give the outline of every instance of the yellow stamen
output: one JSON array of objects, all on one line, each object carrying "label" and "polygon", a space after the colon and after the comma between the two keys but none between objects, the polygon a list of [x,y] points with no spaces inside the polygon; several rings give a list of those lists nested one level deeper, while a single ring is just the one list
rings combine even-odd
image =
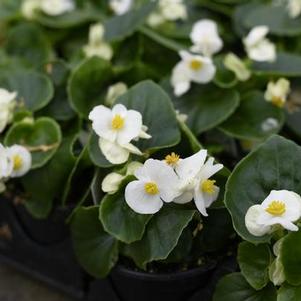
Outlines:
[{"label": "yellow stamen", "polygon": [[194,71],[198,71],[203,67],[203,63],[199,60],[198,59],[194,59],[190,61],[190,68]]},{"label": "yellow stamen", "polygon": [[119,130],[123,128],[124,126],[124,118],[118,114],[116,114],[112,120],[112,128],[115,130]]},{"label": "yellow stamen", "polygon": [[265,210],[267,212],[272,215],[276,216],[280,216],[284,214],[286,211],[286,207],[285,203],[284,203],[280,201],[272,201],[269,205]]},{"label": "yellow stamen", "polygon": [[149,182],[145,184],[144,187],[146,193],[151,195],[155,195],[158,194],[159,190],[156,183],[152,182]]},{"label": "yellow stamen", "polygon": [[274,96],[273,98],[272,96],[272,101],[271,101],[273,105],[274,105],[281,108],[284,106],[285,102],[285,101],[284,99],[280,97]]},{"label": "yellow stamen", "polygon": [[172,165],[173,166],[177,164],[180,158],[180,156],[173,152],[172,153],[168,155],[165,157],[165,161],[168,165]]},{"label": "yellow stamen", "polygon": [[214,188],[216,181],[214,180],[207,180],[201,183],[201,187],[200,187],[202,191],[206,193],[211,195],[214,194],[215,190]]},{"label": "yellow stamen", "polygon": [[18,170],[22,167],[23,163],[23,159],[18,155],[15,155],[13,158],[13,168],[14,170]]}]

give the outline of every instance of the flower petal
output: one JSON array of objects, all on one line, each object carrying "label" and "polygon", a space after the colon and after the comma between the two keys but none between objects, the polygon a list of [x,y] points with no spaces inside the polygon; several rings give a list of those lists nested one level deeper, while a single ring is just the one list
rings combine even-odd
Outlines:
[{"label": "flower petal", "polygon": [[120,164],[124,163],[128,160],[130,152],[125,148],[115,143],[102,138],[99,138],[99,146],[103,154],[108,161],[113,164]]},{"label": "flower petal", "polygon": [[258,222],[258,218],[262,213],[263,210],[261,205],[252,205],[248,210],[245,216],[245,221],[246,227],[251,234],[258,237],[267,234],[271,229],[271,227],[266,225],[259,224]]}]

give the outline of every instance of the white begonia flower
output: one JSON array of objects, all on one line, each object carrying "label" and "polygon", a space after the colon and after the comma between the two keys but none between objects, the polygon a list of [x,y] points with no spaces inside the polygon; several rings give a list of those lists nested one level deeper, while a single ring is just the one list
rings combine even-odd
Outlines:
[{"label": "white begonia flower", "polygon": [[276,49],[275,44],[274,44],[267,39],[266,36],[269,32],[269,28],[266,26],[258,26],[253,28],[250,32],[247,37],[244,38],[243,42],[247,53],[249,58],[255,61],[261,62],[265,62],[266,61],[271,62],[275,61],[276,57]]},{"label": "white begonia flower", "polygon": [[291,191],[283,190],[278,191],[272,190],[271,192],[261,205],[255,205],[250,207],[245,217],[245,223],[248,230],[252,235],[257,236],[262,236],[273,231],[273,226],[280,225],[284,228],[291,231],[298,231],[298,227],[293,223],[300,219],[301,215],[301,197],[296,193]]},{"label": "white begonia flower", "polygon": [[275,286],[279,286],[283,284],[284,283],[286,279],[285,280],[284,268],[281,259],[280,250],[282,246],[283,238],[282,238],[276,242],[273,247],[273,252],[276,257],[276,258],[272,263],[269,268],[269,277]]},{"label": "white begonia flower", "polygon": [[171,83],[174,89],[175,96],[180,96],[186,93],[190,88],[192,82],[203,84],[210,82],[214,78],[216,71],[216,67],[215,67],[211,58],[198,55],[194,55],[186,51],[180,51],[179,53],[182,59],[174,68],[172,72]]},{"label": "white begonia flower", "polygon": [[270,102],[276,106],[280,107],[284,106],[287,100],[287,98],[290,92],[290,83],[287,79],[283,78],[281,78],[276,82],[272,82],[272,81],[268,83],[266,91],[264,96],[266,100],[266,101]]},{"label": "white begonia flower", "polygon": [[118,97],[119,97],[127,92],[128,88],[126,84],[122,82],[119,82],[115,84],[110,86],[109,87],[106,95],[105,102],[107,105],[111,106],[114,104]]},{"label": "white begonia flower", "polygon": [[104,27],[101,23],[97,23],[90,26],[89,35],[89,40],[88,44],[83,47],[84,54],[88,57],[97,56],[102,58],[105,60],[110,60],[113,56],[113,50],[109,43],[105,42],[104,39],[105,28]]},{"label": "white begonia flower", "polygon": [[0,181],[2,182],[6,180],[6,179],[10,177],[13,171],[14,164],[11,158],[8,153],[7,149],[0,143]]},{"label": "white begonia flower", "polygon": [[33,19],[34,19],[36,12],[40,9],[40,5],[41,1],[39,0],[26,0],[22,2],[21,10],[22,14],[25,18],[30,20]]},{"label": "white begonia flower", "polygon": [[234,73],[235,73],[236,76],[238,80],[242,81],[246,81],[247,80],[251,77],[251,73],[244,63],[238,56],[233,53],[230,53],[225,56],[224,61],[223,61],[226,68]]},{"label": "white begonia flower", "polygon": [[73,0],[41,0],[40,7],[41,11],[46,14],[52,16],[58,16],[71,11],[75,9],[75,4]]},{"label": "white begonia flower", "polygon": [[141,151],[131,143],[132,140],[136,140],[140,138],[147,139],[152,137],[145,132],[146,127],[142,123],[142,116],[139,111],[131,110],[127,110],[125,106],[121,104],[117,104],[111,109],[110,109],[102,105],[94,107],[90,113],[89,118],[92,122],[93,129],[99,137],[99,146],[102,152],[108,161],[114,164],[121,164],[127,161],[130,153],[133,153],[138,155],[142,155]]},{"label": "white begonia flower", "polygon": [[173,201],[175,197],[177,197],[179,193],[178,188],[178,178],[173,169],[160,160],[148,159],[141,168],[138,168],[135,173],[137,180],[129,183],[125,190],[125,199],[130,208],[136,212],[142,214],[153,214],[159,211],[163,205],[164,202],[169,203]]},{"label": "white begonia flower", "polygon": [[287,7],[289,15],[292,18],[296,18],[300,16],[301,12],[301,0],[288,0],[288,4]]},{"label": "white begonia flower", "polygon": [[133,0],[110,0],[109,3],[109,5],[112,11],[117,15],[122,15],[126,13],[132,8],[133,4]]},{"label": "white begonia flower", "polygon": [[107,193],[109,194],[113,194],[117,192],[121,183],[126,177],[130,175],[134,175],[135,171],[139,168],[143,166],[143,164],[139,162],[135,161],[129,163],[127,167],[126,174],[124,175],[121,174],[116,172],[113,172],[109,174],[103,179],[102,184],[102,190]]},{"label": "white begonia flower", "polygon": [[13,169],[10,175],[10,177],[14,178],[23,176],[24,175],[31,169],[32,161],[32,157],[30,152],[24,147],[20,145],[14,145],[12,146],[7,148],[7,151],[8,155],[13,163]]},{"label": "white begonia flower", "polygon": [[17,93],[15,92],[10,92],[4,89],[0,88],[0,134],[4,130],[7,125],[12,121],[13,117],[13,112],[15,108],[16,104],[16,99]]},{"label": "white begonia flower", "polygon": [[221,50],[223,46],[223,42],[219,35],[218,30],[217,24],[213,21],[208,19],[204,19],[199,21],[194,24],[190,35],[193,45],[190,50],[196,53],[199,53],[205,56],[211,56]]}]

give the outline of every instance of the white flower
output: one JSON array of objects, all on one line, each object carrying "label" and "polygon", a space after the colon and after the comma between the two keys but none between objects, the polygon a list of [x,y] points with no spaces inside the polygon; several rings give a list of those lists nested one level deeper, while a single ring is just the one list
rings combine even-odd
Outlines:
[{"label": "white flower", "polygon": [[219,35],[218,30],[217,24],[213,21],[208,19],[204,19],[199,21],[194,24],[190,37],[194,45],[191,47],[191,51],[201,54],[205,56],[211,56],[221,50],[223,46],[223,42]]},{"label": "white flower", "polygon": [[97,23],[90,26],[89,35],[89,43],[83,47],[84,54],[88,57],[97,56],[102,58],[105,60],[110,60],[113,56],[113,51],[112,47],[108,43],[104,41],[104,36],[105,30],[104,26],[100,23]]},{"label": "white flower", "polygon": [[159,211],[163,205],[163,201],[169,203],[173,201],[175,197],[179,194],[178,189],[178,178],[173,169],[162,161],[150,159],[144,163],[143,167],[139,168],[135,173],[137,180],[128,184],[125,191],[125,199],[130,208],[136,212],[142,214],[153,214]]},{"label": "white flower", "polygon": [[121,183],[127,176],[132,175],[134,174],[136,170],[142,166],[143,166],[142,163],[136,161],[132,161],[134,162],[129,163],[127,167],[126,173],[125,175],[115,172],[113,172],[109,174],[103,179],[102,184],[102,190],[107,193],[109,194],[113,194],[117,192]]},{"label": "white flower", "polygon": [[278,128],[279,126],[279,121],[277,119],[273,118],[269,117],[271,118],[268,118],[262,122],[261,127],[264,132],[269,132],[274,130]]},{"label": "white flower", "polygon": [[133,4],[133,0],[110,0],[109,5],[113,12],[117,15],[122,15],[126,13],[131,9]]},{"label": "white flower", "polygon": [[269,28],[266,26],[257,26],[252,29],[246,38],[244,38],[243,42],[247,53],[250,59],[261,62],[267,61],[270,62],[275,61],[276,57],[276,49],[275,45],[266,38],[266,36],[269,32]]},{"label": "white flower", "polygon": [[42,11],[44,13],[51,16],[56,16],[61,15],[65,13],[69,12],[75,9],[75,5],[73,1],[74,0],[41,0],[40,8]]},{"label": "white flower", "polygon": [[255,205],[250,207],[245,217],[245,223],[248,230],[252,235],[257,236],[262,236],[273,231],[274,230],[273,226],[280,225],[284,228],[291,231],[298,231],[298,227],[294,224],[301,216],[301,197],[296,193],[291,191],[283,190],[278,191],[272,190],[271,192],[261,205]]},{"label": "white flower", "polygon": [[102,105],[96,107],[89,113],[89,118],[92,122],[92,126],[94,130],[99,137],[99,146],[102,152],[108,161],[114,164],[121,164],[127,161],[130,153],[133,153],[138,155],[142,155],[139,149],[129,142],[133,140],[138,140],[139,138],[148,139],[152,137],[145,132],[146,128],[142,123],[142,116],[139,111],[131,110],[127,110],[125,106],[117,103],[112,109],[112,110]]},{"label": "white flower", "polygon": [[249,70],[241,59],[233,53],[230,53],[226,55],[224,59],[224,64],[226,68],[235,73],[236,76],[238,80],[242,81],[246,81],[247,80],[251,77],[251,73],[250,70]]},{"label": "white flower", "polygon": [[0,180],[1,182],[4,181],[11,176],[13,169],[14,165],[13,162],[8,154],[7,150],[0,142]]},{"label": "white flower", "polygon": [[300,16],[301,12],[301,0],[288,0],[288,7],[287,5],[289,16],[292,18],[296,18]]},{"label": "white flower", "polygon": [[119,97],[127,92],[128,88],[126,84],[122,82],[119,82],[115,84],[110,86],[109,87],[106,96],[105,102],[106,104],[111,106],[114,104],[118,97]]},{"label": "white flower", "polygon": [[12,146],[7,148],[7,152],[10,159],[13,163],[13,169],[10,175],[10,177],[14,178],[16,177],[20,177],[24,175],[30,170],[32,163],[32,157],[30,152],[24,147],[20,145],[14,145]]},{"label": "white flower", "polygon": [[266,91],[264,96],[266,100],[267,101],[279,107],[283,107],[285,105],[288,95],[290,92],[290,83],[287,79],[283,78],[281,78],[276,82],[272,82],[272,81],[268,83]]},{"label": "white flower", "polygon": [[21,11],[23,16],[28,19],[32,19],[35,17],[35,13],[40,9],[40,0],[25,0],[22,2]]},{"label": "white flower", "polygon": [[17,93],[15,92],[10,92],[4,89],[0,89],[0,134],[4,130],[8,123],[9,124],[12,120],[13,116],[13,112],[16,105],[16,100]]},{"label": "white flower", "polygon": [[180,96],[187,92],[190,88],[192,82],[202,84],[210,82],[215,76],[216,68],[212,62],[211,58],[198,55],[193,55],[186,51],[180,51],[179,53],[182,59],[174,68],[172,72],[171,83],[174,89],[175,96]]}]

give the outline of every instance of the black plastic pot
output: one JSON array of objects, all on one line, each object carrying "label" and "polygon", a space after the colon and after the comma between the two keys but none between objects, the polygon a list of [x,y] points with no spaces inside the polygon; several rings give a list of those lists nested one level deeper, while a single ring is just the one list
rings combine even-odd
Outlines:
[{"label": "black plastic pot", "polygon": [[[201,288],[206,286],[214,270],[216,263],[210,263],[204,266],[186,271],[169,274],[155,274],[133,271],[121,266],[115,268],[111,275],[112,284],[120,300],[125,301],[156,301],[160,300],[169,301],[187,301]],[[205,299],[200,298],[199,301],[210,301]]]}]

